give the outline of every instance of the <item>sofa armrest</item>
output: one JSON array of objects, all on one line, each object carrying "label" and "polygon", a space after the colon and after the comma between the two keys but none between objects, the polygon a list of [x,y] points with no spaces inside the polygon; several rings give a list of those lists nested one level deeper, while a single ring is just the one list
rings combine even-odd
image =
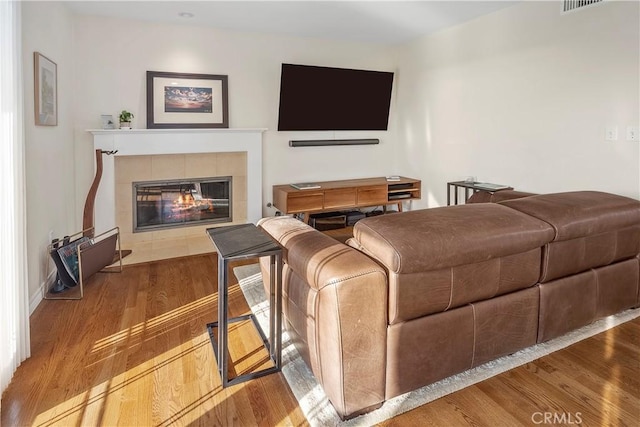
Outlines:
[{"label": "sofa armrest", "polygon": [[285,314],[292,314],[287,320],[295,331],[303,339],[295,341],[306,346],[301,353],[307,352],[310,367],[340,416],[346,418],[357,415],[373,407],[378,406],[384,401],[386,353],[387,301],[387,282],[385,270],[366,255],[335,240],[293,218],[278,217],[260,221],[259,225],[285,248],[286,272],[284,276]]}]

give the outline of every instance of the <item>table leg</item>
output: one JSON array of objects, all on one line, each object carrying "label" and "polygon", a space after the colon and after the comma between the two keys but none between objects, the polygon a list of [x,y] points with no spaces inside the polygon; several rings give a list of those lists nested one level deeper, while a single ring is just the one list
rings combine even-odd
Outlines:
[{"label": "table leg", "polygon": [[269,256],[270,262],[270,270],[269,293],[269,350],[271,358],[275,361],[276,351],[276,321],[275,321],[277,313],[276,304],[277,304],[276,285],[276,264],[275,255]]},{"label": "table leg", "polygon": [[451,202],[450,199],[450,195],[451,185],[449,184],[447,184],[447,206],[450,206]]},{"label": "table leg", "polygon": [[227,272],[228,262],[219,256],[218,259],[218,351],[217,360],[223,386],[226,386],[228,379],[228,369],[227,365],[228,357],[227,351],[228,341],[227,330],[228,332],[228,319],[227,315],[228,311],[228,296],[227,283],[228,277]]},{"label": "table leg", "polygon": [[275,255],[276,271],[276,302],[275,306],[276,322],[276,332],[275,336],[276,340],[276,368],[280,371],[282,364],[282,271],[283,267],[282,254],[280,253]]}]

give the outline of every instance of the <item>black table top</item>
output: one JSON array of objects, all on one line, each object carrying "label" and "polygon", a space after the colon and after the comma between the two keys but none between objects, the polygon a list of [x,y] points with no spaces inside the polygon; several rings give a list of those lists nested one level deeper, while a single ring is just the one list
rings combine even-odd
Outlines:
[{"label": "black table top", "polygon": [[217,250],[219,256],[224,259],[245,258],[265,256],[271,255],[281,251],[281,247],[267,234],[253,224],[243,224],[210,228],[206,230],[209,236]]},{"label": "black table top", "polygon": [[513,189],[512,187],[505,185],[489,183],[479,182],[456,181],[454,182],[448,182],[447,185],[466,188],[477,190],[496,191],[506,189]]}]

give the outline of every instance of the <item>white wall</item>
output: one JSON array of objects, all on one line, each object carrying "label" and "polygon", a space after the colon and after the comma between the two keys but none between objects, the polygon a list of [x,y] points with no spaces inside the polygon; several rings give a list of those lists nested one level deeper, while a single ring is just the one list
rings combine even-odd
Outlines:
[{"label": "white wall", "polygon": [[[73,89],[73,54],[72,21],[66,7],[56,2],[22,2],[24,93],[26,155],[27,219],[28,285],[32,311],[40,300],[41,294],[40,289],[46,279],[46,264],[49,260],[46,252],[49,231],[54,230],[54,237],[75,232],[75,174],[72,103]],[[34,111],[34,50],[39,52],[57,64],[58,82],[58,126],[35,126]]]},{"label": "white wall", "polygon": [[[515,6],[407,44],[398,51],[399,85],[397,92],[398,139],[405,154],[400,171],[423,179],[423,199],[417,206],[436,206],[446,204],[446,182],[476,176],[479,180],[512,185],[517,189],[536,192],[554,192],[589,189],[607,191],[636,198],[640,196],[640,143],[625,141],[626,126],[639,126],[639,64],[640,48],[639,2],[605,2],[601,5],[561,16],[559,2],[524,2]],[[604,134],[606,125],[618,125],[619,141],[605,142]]]},{"label": "white wall", "polygon": [[[299,181],[339,179],[383,175],[398,173],[393,164],[397,150],[393,143],[392,132],[297,132],[277,132],[277,121],[281,62],[394,71],[393,65],[380,47],[370,44],[337,42],[224,31],[205,28],[158,24],[109,18],[80,16],[75,18],[74,35],[76,54],[74,91],[76,95],[74,116],[76,148],[79,161],[77,192],[77,211],[81,213],[85,195],[93,177],[93,155],[90,135],[84,130],[100,127],[100,114],[115,114],[124,108],[135,113],[133,128],[146,128],[146,71],[217,74],[229,75],[230,128],[265,127],[269,129],[264,135],[263,154],[263,206],[270,201],[272,185]],[[360,138],[365,137],[380,138],[381,144],[374,146],[292,148],[288,146],[289,139]],[[276,211],[265,208],[264,215],[271,215]]]}]

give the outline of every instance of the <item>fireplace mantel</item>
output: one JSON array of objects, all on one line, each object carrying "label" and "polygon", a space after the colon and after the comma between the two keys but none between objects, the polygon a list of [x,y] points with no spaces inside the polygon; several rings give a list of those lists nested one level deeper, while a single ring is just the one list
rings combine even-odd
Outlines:
[{"label": "fireplace mantel", "polygon": [[266,128],[253,128],[251,129],[154,129],[106,130],[98,129],[88,130],[93,136],[94,148],[114,152],[115,155],[103,155],[103,172],[95,203],[95,220],[96,234],[116,226],[114,156],[122,156],[232,152],[247,152],[247,221],[255,223],[262,217],[262,135]]}]

